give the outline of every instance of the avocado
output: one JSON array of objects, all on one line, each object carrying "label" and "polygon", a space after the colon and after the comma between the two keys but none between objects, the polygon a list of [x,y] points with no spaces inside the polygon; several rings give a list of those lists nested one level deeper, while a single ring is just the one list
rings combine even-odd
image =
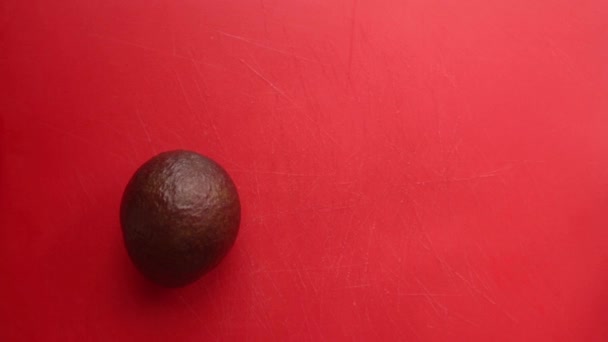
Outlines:
[{"label": "avocado", "polygon": [[147,278],[164,287],[180,287],[193,282],[216,266],[233,246],[239,230],[240,218],[240,201],[235,185],[225,170],[213,160],[194,152],[182,150],[161,153],[144,163],[131,178],[123,194],[120,210],[120,219],[124,241],[129,256],[139,271]]}]

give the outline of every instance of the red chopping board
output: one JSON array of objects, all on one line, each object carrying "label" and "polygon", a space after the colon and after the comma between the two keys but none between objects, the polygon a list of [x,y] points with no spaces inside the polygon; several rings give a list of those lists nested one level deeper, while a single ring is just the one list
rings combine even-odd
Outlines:
[{"label": "red chopping board", "polygon": [[[608,1],[545,0],[279,1],[3,0],[0,11],[0,341],[608,341]],[[190,287],[161,291],[142,279],[131,264],[123,246],[118,218],[120,196],[130,176],[141,163],[159,152],[179,148],[195,150],[220,162],[233,177],[241,195],[244,216],[236,245],[221,266]]]}]

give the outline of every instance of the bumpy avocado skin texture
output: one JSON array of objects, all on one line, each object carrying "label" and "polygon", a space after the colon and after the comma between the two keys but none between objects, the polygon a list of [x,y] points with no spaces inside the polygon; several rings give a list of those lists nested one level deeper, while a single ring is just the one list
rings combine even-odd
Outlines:
[{"label": "bumpy avocado skin texture", "polygon": [[148,161],[138,169],[126,187],[122,200],[120,211],[120,217],[125,245],[131,259],[140,272],[155,283],[167,287],[179,287],[193,282],[216,266],[232,247],[238,233],[240,221],[240,202],[235,185],[224,169],[214,161],[194,152],[179,150],[161,153]]}]

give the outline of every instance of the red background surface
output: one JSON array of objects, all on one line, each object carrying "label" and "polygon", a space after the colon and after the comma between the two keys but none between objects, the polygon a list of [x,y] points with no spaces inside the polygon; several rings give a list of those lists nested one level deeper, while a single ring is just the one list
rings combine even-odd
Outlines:
[{"label": "red background surface", "polygon": [[[0,341],[198,341],[203,340],[266,341],[406,340],[411,341],[607,341],[608,335],[608,3],[604,1],[458,1],[454,0],[370,1],[200,1],[89,0],[41,1],[4,0],[0,4]],[[123,248],[118,219],[119,200],[125,185],[137,166],[161,150],[188,148],[215,158],[232,174],[242,196],[243,220],[237,244],[219,268],[190,287],[166,291],[150,285],[136,273]]]}]

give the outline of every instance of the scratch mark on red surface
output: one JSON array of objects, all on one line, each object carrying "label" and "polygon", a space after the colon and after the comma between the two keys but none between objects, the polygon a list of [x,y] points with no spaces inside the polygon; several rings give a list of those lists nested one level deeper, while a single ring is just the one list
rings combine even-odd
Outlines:
[{"label": "scratch mark on red surface", "polygon": [[116,38],[98,34],[94,33],[90,35],[104,40],[121,44],[128,45],[146,50],[159,53],[162,53],[162,51],[153,48],[148,46],[137,43],[130,41]]},{"label": "scratch mark on red surface", "polygon": [[355,204],[351,205],[336,206],[330,207],[316,207],[305,209],[306,210],[312,210],[318,212],[329,212],[338,211],[342,210],[351,209],[358,206]]},{"label": "scratch mark on red surface", "polygon": [[260,198],[260,189],[259,174],[257,173],[253,173],[254,179],[254,190],[257,197]]},{"label": "scratch mark on red surface", "polygon": [[[303,73],[298,63],[296,63],[296,66],[298,77],[299,82],[304,93],[304,98],[310,109],[312,111],[320,112],[320,107],[318,101],[313,101],[316,97],[311,95],[309,88],[304,80]],[[293,103],[297,108],[302,110],[302,115],[306,118],[318,128],[320,134],[324,135],[326,137],[333,143],[338,146],[338,143],[332,135],[324,129],[324,125],[320,124],[309,115],[305,108],[301,108]]]},{"label": "scratch mark on red surface", "polygon": [[178,297],[182,303],[183,303],[186,308],[198,322],[201,326],[205,326],[204,327],[208,334],[212,334],[211,330],[196,311],[192,305],[182,296],[184,295],[178,295]]},{"label": "scratch mark on red surface", "polygon": [[464,182],[488,178],[496,177],[500,177],[500,172],[510,167],[510,165],[505,167],[485,173],[480,174],[468,177],[452,178],[447,179],[429,180],[419,181],[413,183],[417,185],[436,184],[442,183],[459,182]]},{"label": "scratch mark on red surface", "polygon": [[191,304],[190,304],[186,301],[182,295],[178,295],[178,297],[180,300],[198,321],[202,323],[202,319],[194,309]]},{"label": "scratch mark on red surface", "polygon": [[88,118],[88,120],[93,122],[97,125],[103,125],[119,136],[123,137],[124,138],[128,141],[130,150],[131,150],[132,154],[132,156],[136,156],[137,154],[133,143],[132,134],[127,134],[122,131],[121,131],[111,124],[105,120],[101,120],[95,119],[91,114]]},{"label": "scratch mark on red surface", "polygon": [[[330,265],[323,267],[303,267],[302,270],[315,272],[322,271],[332,271],[344,269],[359,269],[367,265],[363,263],[357,264],[341,265],[343,257],[344,256],[340,255],[337,260],[336,265]],[[295,269],[291,268],[284,269],[275,269],[263,271],[269,273],[292,273],[296,271]],[[255,271],[254,274],[259,271]]]},{"label": "scratch mark on red surface", "polygon": [[218,30],[217,33],[224,36],[244,42],[254,46],[276,52],[283,55],[310,62],[315,62],[314,60],[307,58],[291,52],[279,49],[263,44],[257,42],[248,38],[224,32]]},{"label": "scratch mark on red surface", "polygon": [[432,296],[430,292],[426,286],[421,282],[419,278],[415,276],[416,277],[414,277],[417,282],[422,288],[429,303],[438,316],[441,313],[437,310],[440,309],[443,311],[443,315],[447,315],[448,313],[448,309],[437,300],[436,297]]},{"label": "scratch mark on red surface", "polygon": [[409,330],[416,338],[416,340],[421,341],[422,339],[420,335],[415,329],[410,320],[406,319],[405,322],[405,323],[409,329]]},{"label": "scratch mark on red surface", "polygon": [[[315,283],[312,277],[308,271],[300,267],[298,269],[304,272],[304,276],[310,285],[310,288],[312,289],[312,293],[316,296],[315,297],[319,294],[319,290],[315,284]],[[300,265],[303,265],[302,258],[300,257],[298,257],[298,262],[299,260]]]},{"label": "scratch mark on red surface", "polygon": [[74,212],[76,209],[72,201],[66,192],[61,192],[65,201],[65,202],[68,206],[71,212]]},{"label": "scratch mark on red surface", "polygon": [[263,273],[269,279],[270,283],[275,291],[276,295],[280,297],[282,296],[282,294],[277,285],[277,281],[274,276],[271,275],[270,272],[267,271]]},{"label": "scratch mark on red surface", "polygon": [[480,295],[489,302],[494,305],[498,304],[484,292],[478,289],[472,282],[467,279],[461,274],[455,270],[454,274],[466,284],[471,290]]},{"label": "scratch mark on red surface", "polygon": [[87,119],[97,125],[103,125],[118,135],[123,136],[129,136],[129,135],[121,131],[115,127],[105,120],[99,120],[92,116],[94,115],[88,115]]},{"label": "scratch mark on red surface", "polygon": [[444,54],[442,48],[438,48],[437,53],[438,51],[438,56],[439,62],[437,68],[437,69],[441,76],[448,80],[448,81],[453,88],[457,88],[454,75],[450,75],[448,72]]},{"label": "scratch mark on red surface", "polygon": [[450,314],[450,315],[459,319],[466,323],[467,323],[472,326],[478,328],[480,328],[480,325],[470,320],[459,314],[453,313]]},{"label": "scratch mark on red surface", "polygon": [[454,271],[444,258],[441,257],[436,249],[432,240],[428,232],[424,232],[424,236],[428,242],[428,246],[424,246],[426,249],[431,251],[437,260],[441,265],[443,268],[444,272],[453,273],[454,273]]},{"label": "scratch mark on red surface", "polygon": [[257,70],[247,63],[242,59],[240,59],[241,63],[242,63],[247,67],[256,75],[264,81],[273,89],[279,94],[292,103],[294,102],[283,90],[277,87],[274,83],[264,76]]},{"label": "scratch mark on red surface", "polygon": [[312,329],[311,325],[310,320],[306,312],[304,305],[304,301],[299,301],[302,312],[302,316],[304,319],[304,326],[306,331],[307,331],[309,339],[309,341],[315,341],[312,334]]},{"label": "scratch mark on red surface", "polygon": [[503,308],[491,297],[485,292],[479,289],[474,283],[467,279],[461,274],[453,269],[436,251],[428,233],[424,233],[429,244],[429,249],[433,251],[437,259],[446,270],[453,274],[458,278],[466,285],[469,292],[472,296],[475,294],[480,295],[483,299],[487,300],[490,304],[494,305],[506,315],[510,319],[514,322],[518,324],[518,320],[510,314]]},{"label": "scratch mark on red surface", "polygon": [[368,227],[370,227],[368,233],[366,250],[365,261],[365,269],[366,273],[369,272],[369,266],[371,249],[373,236],[376,228],[376,224],[375,222]]},{"label": "scratch mark on red surface", "polygon": [[140,124],[141,125],[146,137],[146,139],[154,153],[158,153],[153,143],[149,132],[138,108],[135,108],[135,112]]},{"label": "scratch mark on red surface", "polygon": [[399,293],[399,296],[408,297],[425,297],[429,296],[434,297],[462,297],[462,295],[458,294],[441,293],[413,292],[410,292],[406,293]]},{"label": "scratch mark on red surface", "polygon": [[340,253],[336,262],[335,265],[331,265],[328,269],[335,273],[335,277],[338,278],[342,269],[347,269],[350,267],[346,266],[342,266],[342,262],[344,258],[344,251],[345,249],[344,244],[342,244]]},{"label": "scratch mark on red surface", "polygon": [[244,173],[258,174],[277,175],[283,176],[306,177],[310,177],[329,176],[333,176],[333,174],[324,174],[326,175],[320,174],[312,174],[298,173],[288,172],[274,171],[270,171],[250,169],[237,169],[231,168],[230,170],[231,172]]},{"label": "scratch mark on red surface", "polygon": [[175,33],[173,29],[172,32],[171,36],[172,40],[172,48],[173,56],[175,57],[177,56],[176,51],[176,44]]},{"label": "scratch mark on red surface", "polygon": [[175,69],[172,69],[181,91],[181,93],[184,99],[188,109],[191,114],[194,114],[194,112],[191,105],[190,104],[185,88],[181,79],[179,76],[179,75]]},{"label": "scratch mark on red surface", "polygon": [[365,283],[361,284],[356,284],[343,287],[343,289],[350,289],[363,288],[367,288],[371,286],[371,284],[369,283]]},{"label": "scratch mark on red surface", "polygon": [[553,58],[561,64],[561,66],[571,74],[574,74],[574,67],[575,63],[574,63],[569,55],[561,48],[556,44],[554,40],[547,36],[544,36],[544,39],[548,46]]},{"label": "scratch mark on red surface", "polygon": [[[195,86],[196,86],[199,97],[203,106],[203,108],[206,114],[210,113],[206,99],[204,98],[198,81],[196,77],[194,77]],[[224,144],[223,146],[223,141],[220,137],[219,130],[218,132],[217,126],[213,120],[210,120],[210,125],[215,138],[217,141],[220,148],[225,151]],[[206,88],[206,83],[200,70],[197,64],[191,51],[189,49],[189,52],[193,66],[198,76],[205,86]]]},{"label": "scratch mark on red surface", "polygon": [[91,33],[90,36],[95,37],[102,40],[115,43],[129,46],[138,48],[147,51],[156,53],[163,56],[170,57],[187,60],[185,56],[177,55],[174,50],[173,53],[170,53],[141,44],[130,41],[112,37],[102,35],[95,33]]},{"label": "scratch mark on red surface", "polygon": [[300,267],[294,267],[295,272],[299,280],[301,287],[302,291],[306,291],[308,287],[306,284],[306,282],[302,274],[302,269],[301,271]]},{"label": "scratch mark on red surface", "polygon": [[[192,78],[194,79],[195,84],[199,98],[204,107],[205,111],[208,112],[207,102],[204,96],[203,97],[203,92],[196,77]],[[205,81],[201,72],[194,58],[193,52],[189,50],[188,52],[189,52],[191,58],[191,62],[197,74],[198,78],[200,78],[204,85],[206,86]]]},{"label": "scratch mark on red surface", "polygon": [[76,178],[85,195],[85,196],[90,204],[93,204],[93,198],[88,191],[85,186],[81,176],[80,174],[81,173],[76,170],[76,173],[75,171]]},{"label": "scratch mark on red surface", "polygon": [[260,0],[260,3],[262,11],[263,17],[264,31],[267,35],[268,34],[267,15],[267,11],[264,0]]},{"label": "scratch mark on red surface", "polygon": [[186,104],[187,108],[190,113],[195,119],[199,127],[202,131],[205,131],[205,127],[202,122],[199,114],[195,111],[190,103],[187,93],[182,81],[177,72],[175,69],[172,69],[173,72],[177,81],[182,95]]},{"label": "scratch mark on red surface", "polygon": [[128,157],[128,156],[116,153],[106,148],[94,144],[89,140],[85,138],[64,129],[59,128],[47,122],[37,121],[37,123],[48,128],[61,134],[72,138],[103,153],[107,153],[119,158],[123,159],[131,164],[134,164],[133,159]]},{"label": "scratch mark on red surface", "polygon": [[351,75],[351,71],[353,55],[353,51],[355,34],[355,24],[356,16],[357,4],[357,0],[353,0],[352,2],[351,15],[351,20],[350,37],[349,41],[348,64],[348,76],[350,80]]},{"label": "scratch mark on red surface", "polygon": [[[327,46],[325,48],[325,52],[326,50],[328,55],[327,57],[333,60],[335,60],[336,54],[337,49],[334,43],[330,41],[326,42]],[[341,84],[341,76],[338,75],[337,63],[329,63],[330,69],[331,69],[332,79],[336,82],[340,82]]]}]

